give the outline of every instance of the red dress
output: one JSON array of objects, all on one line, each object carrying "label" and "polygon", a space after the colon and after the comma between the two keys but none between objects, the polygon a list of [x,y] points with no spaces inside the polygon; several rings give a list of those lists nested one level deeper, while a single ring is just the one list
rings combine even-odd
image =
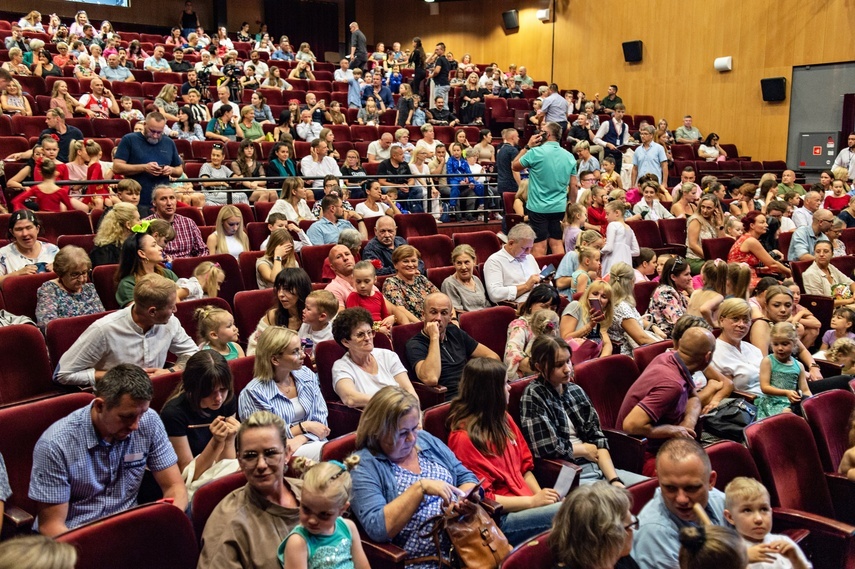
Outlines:
[{"label": "red dress", "polygon": [[832,195],[826,197],[824,203],[823,207],[826,209],[835,210],[835,211],[845,209],[848,205],[851,199],[852,199],[850,195],[845,194],[840,197],[836,197]]},{"label": "red dress", "polygon": [[727,261],[730,263],[744,263],[748,265],[751,270],[752,277],[751,278],[750,288],[754,288],[760,279],[756,272],[756,267],[761,264],[760,260],[751,252],[743,252],[740,249],[745,240],[752,236],[749,234],[743,234],[736,241],[729,252]]},{"label": "red dress", "polygon": [[592,206],[587,209],[587,211],[589,224],[599,226],[599,230],[601,235],[605,236],[608,222],[604,208],[596,208]]},{"label": "red dress", "polygon": [[346,300],[345,308],[352,308],[359,307],[364,308],[370,312],[373,320],[377,322],[381,321],[389,316],[386,304],[386,299],[379,290],[375,290],[374,294],[369,297],[364,297],[355,292],[351,293]]},{"label": "red dress", "polygon": [[63,187],[57,191],[52,193],[45,193],[40,190],[38,186],[34,186],[12,199],[13,211],[21,209],[26,209],[24,202],[29,198],[33,197],[38,205],[39,211],[54,212],[61,212],[60,204],[64,204],[69,211],[74,210],[70,201],[67,188]]}]

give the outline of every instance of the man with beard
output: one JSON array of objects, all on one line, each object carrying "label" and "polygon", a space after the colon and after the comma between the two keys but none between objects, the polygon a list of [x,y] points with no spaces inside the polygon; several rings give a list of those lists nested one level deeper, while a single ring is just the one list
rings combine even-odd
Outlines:
[{"label": "man with beard", "polygon": [[322,200],[321,205],[322,217],[308,229],[307,235],[312,244],[318,245],[323,244],[337,243],[339,235],[344,229],[354,228],[352,224],[344,219],[344,211],[341,197],[336,194],[328,194]]}]

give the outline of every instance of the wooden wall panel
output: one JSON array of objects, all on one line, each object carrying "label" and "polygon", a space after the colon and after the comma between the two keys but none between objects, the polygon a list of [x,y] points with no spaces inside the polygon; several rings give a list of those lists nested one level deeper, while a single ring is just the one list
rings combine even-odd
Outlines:
[{"label": "wooden wall panel", "polygon": [[[680,125],[683,114],[692,114],[703,134],[713,130],[725,141],[736,143],[742,153],[758,159],[782,159],[786,155],[789,103],[763,103],[759,84],[760,78],[783,76],[790,82],[793,66],[852,61],[851,29],[855,28],[855,0],[754,0],[720,0],[716,2],[660,0],[613,0],[605,4],[600,0],[555,0],[554,24],[537,22],[534,13],[543,3],[537,0],[507,0],[440,3],[440,16],[428,16],[429,6],[420,0],[399,0],[393,5],[383,0],[359,0],[358,13],[363,29],[371,28],[368,42],[402,40],[421,35],[427,49],[443,39],[458,59],[467,51],[479,62],[497,61],[504,69],[511,62],[528,67],[534,78],[555,80],[561,88],[580,88],[590,96],[597,92],[604,96],[609,83],[617,83],[630,113],[666,117],[673,129]],[[644,62],[630,65],[623,61],[621,42],[637,39],[644,41]],[[520,11],[520,31],[507,35],[501,27],[501,11],[514,8]],[[733,57],[733,72],[721,74],[712,69],[714,58],[728,55]]]}]

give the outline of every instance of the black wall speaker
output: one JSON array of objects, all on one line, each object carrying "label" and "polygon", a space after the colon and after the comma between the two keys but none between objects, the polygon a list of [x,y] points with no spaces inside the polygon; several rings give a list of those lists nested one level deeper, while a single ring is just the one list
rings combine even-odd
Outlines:
[{"label": "black wall speaker", "polygon": [[510,10],[502,13],[503,22],[505,29],[515,29],[519,28],[518,10]]},{"label": "black wall speaker", "polygon": [[784,101],[786,98],[786,77],[777,77],[775,78],[767,78],[761,79],[762,96],[764,101],[769,102],[773,102]]},{"label": "black wall speaker", "polygon": [[642,61],[643,42],[640,40],[631,41],[622,43],[625,62],[638,62]]}]

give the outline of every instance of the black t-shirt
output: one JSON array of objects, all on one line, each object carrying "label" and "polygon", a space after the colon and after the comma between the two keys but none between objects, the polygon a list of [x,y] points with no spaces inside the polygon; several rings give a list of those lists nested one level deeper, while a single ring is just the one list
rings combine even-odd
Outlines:
[{"label": "black t-shirt", "polygon": [[397,125],[402,127],[406,125],[407,118],[411,110],[415,110],[414,101],[413,97],[401,97],[398,101],[398,106]]},{"label": "black t-shirt", "polygon": [[513,175],[511,166],[514,160],[520,151],[518,147],[505,143],[498,149],[496,156],[497,188],[502,192],[516,192],[518,188],[517,183]]},{"label": "black t-shirt", "polygon": [[[445,399],[449,400],[457,395],[460,378],[466,363],[478,345],[478,342],[455,325],[448,325],[445,332],[446,338],[440,345],[441,371],[438,383],[448,389]],[[409,340],[406,345],[408,358],[414,371],[417,363],[427,358],[430,342],[429,338],[421,331]]]},{"label": "black t-shirt", "polygon": [[445,86],[450,85],[449,74],[451,70],[448,60],[447,60],[444,55],[438,57],[435,62],[435,67],[440,67],[440,72],[433,79],[436,86]]},{"label": "black t-shirt", "polygon": [[187,95],[191,89],[195,89],[200,92],[203,98],[207,96],[208,92],[204,88],[197,80],[197,85],[191,85],[189,81],[183,83],[181,87],[181,95]]},{"label": "black t-shirt", "polygon": [[169,61],[169,65],[172,71],[179,73],[187,72],[194,67],[188,62],[183,60],[179,62],[173,60]]},{"label": "black t-shirt", "polygon": [[40,138],[45,135],[55,135],[59,137],[58,145],[59,149],[57,156],[58,161],[64,163],[68,163],[69,149],[69,145],[72,140],[84,140],[84,137],[81,131],[77,127],[67,125],[67,129],[65,133],[61,134],[54,129],[49,128],[42,131],[39,137]]},{"label": "black t-shirt", "polygon": [[236,397],[221,406],[220,409],[198,412],[192,409],[185,392],[167,402],[160,414],[168,436],[173,437],[186,436],[192,453],[194,457],[198,456],[204,449],[211,439],[212,435],[209,428],[200,428],[188,429],[188,425],[195,425],[211,423],[217,416],[228,417],[236,415]]},{"label": "black t-shirt", "polygon": [[413,176],[407,164],[402,162],[396,167],[391,163],[391,159],[386,159],[379,164],[377,174],[379,176],[384,176],[387,182],[403,185],[407,185],[408,180]]},{"label": "black t-shirt", "polygon": [[359,30],[357,30],[352,33],[351,38],[351,46],[355,46],[355,56],[367,56],[367,41],[365,35]]},{"label": "black t-shirt", "polygon": [[193,11],[189,13],[182,11],[181,24],[183,29],[191,29],[197,27],[198,19],[196,13]]},{"label": "black t-shirt", "polygon": [[120,248],[115,244],[109,244],[105,245],[95,246],[91,251],[89,255],[93,268],[99,266],[103,265],[118,264],[120,260],[121,252]]}]

